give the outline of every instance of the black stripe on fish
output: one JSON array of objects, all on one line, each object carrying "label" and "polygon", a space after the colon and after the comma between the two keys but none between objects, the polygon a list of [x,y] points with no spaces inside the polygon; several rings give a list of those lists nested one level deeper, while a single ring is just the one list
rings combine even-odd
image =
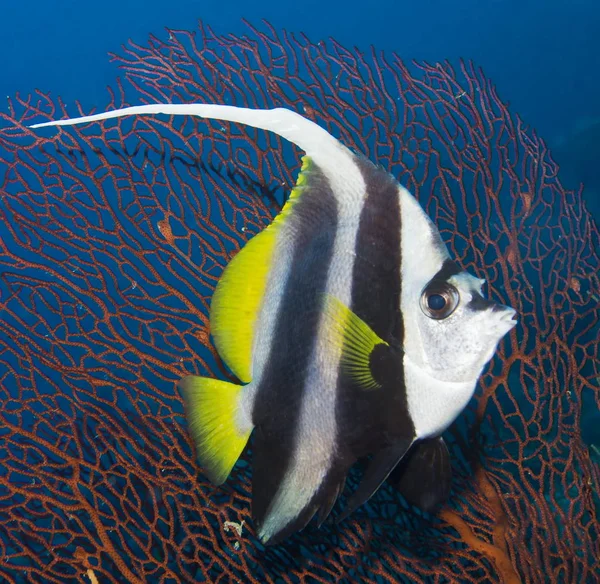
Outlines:
[{"label": "black stripe on fish", "polygon": [[369,325],[378,336],[387,341],[392,337],[402,343],[403,326],[400,312],[401,274],[401,219],[397,181],[383,169],[375,165],[365,158],[357,157],[357,162],[366,185],[366,198],[361,212],[355,248],[356,256],[353,269],[352,300],[351,310],[360,318]]},{"label": "black stripe on fish", "polygon": [[476,291],[471,291],[472,297],[470,301],[468,302],[467,307],[474,311],[482,311],[487,310],[491,308],[494,310],[504,310],[504,307],[490,300],[483,297],[480,293]]},{"label": "black stripe on fish", "polygon": [[382,346],[373,352],[370,362],[374,378],[382,385],[381,390],[370,392],[358,387],[342,374],[338,386],[338,405],[336,409],[342,443],[352,445],[354,456],[362,456],[392,441],[399,431],[403,438],[414,435],[414,427],[410,419],[406,397],[401,349],[404,340],[403,321],[400,309],[402,252],[401,247],[401,216],[398,183],[392,176],[366,159],[357,156],[357,161],[366,185],[366,199],[361,213],[356,241],[352,288],[351,310],[385,341],[391,343],[389,347]]},{"label": "black stripe on fish", "polygon": [[436,281],[445,282],[454,275],[458,275],[464,271],[455,261],[450,259],[446,259],[438,272],[434,276],[429,283]]},{"label": "black stripe on fish", "polygon": [[[304,188],[287,220],[295,237],[293,259],[276,323],[267,362],[257,392],[253,410],[253,421],[256,427],[253,451],[253,492],[252,509],[255,522],[259,530],[291,465],[299,430],[301,405],[304,398],[305,382],[317,337],[329,267],[332,260],[338,215],[336,201],[328,180],[315,164],[307,173]],[[285,533],[295,532],[311,519],[313,512],[306,509],[285,527]],[[273,541],[280,539],[275,533]]]}]

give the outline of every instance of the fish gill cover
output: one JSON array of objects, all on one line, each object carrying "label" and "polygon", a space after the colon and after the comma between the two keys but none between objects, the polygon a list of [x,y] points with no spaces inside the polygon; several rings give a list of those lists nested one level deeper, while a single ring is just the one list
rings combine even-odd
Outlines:
[{"label": "fish gill cover", "polygon": [[314,44],[303,36],[277,32],[266,24],[244,36],[217,35],[202,24],[196,32],[170,31],[167,39],[151,38],[145,47],[131,43],[112,58],[123,70],[101,110],[153,102],[205,102],[264,108],[286,106],[322,124],[332,134],[390,170],[423,204],[461,265],[488,280],[489,295],[519,310],[519,326],[503,341],[466,412],[447,434],[454,474],[452,498],[436,516],[418,513],[389,484],[345,522],[309,528],[281,545],[265,549],[255,537],[250,518],[250,470],[244,459],[223,487],[213,488],[196,464],[175,383],[187,373],[227,376],[209,341],[208,312],[211,296],[222,270],[245,241],[268,224],[292,186],[300,164],[300,151],[278,137],[243,126],[191,118],[137,117],[64,129],[29,130],[27,124],[90,113],[41,93],[9,100],[10,115],[1,114],[0,147],[0,580],[8,582],[263,582],[547,582],[594,582],[600,579],[599,431],[582,440],[581,419],[599,415],[599,234],[578,193],[563,189],[544,142],[500,101],[491,82],[470,63],[404,63],[397,55],[349,50],[331,40]]}]

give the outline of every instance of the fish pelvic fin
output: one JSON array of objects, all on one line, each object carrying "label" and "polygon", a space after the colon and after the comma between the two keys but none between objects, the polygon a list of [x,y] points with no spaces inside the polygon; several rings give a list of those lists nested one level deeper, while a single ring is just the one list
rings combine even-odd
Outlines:
[{"label": "fish pelvic fin", "polygon": [[344,511],[337,519],[337,523],[341,522],[345,519],[360,506],[371,498],[388,476],[412,445],[413,439],[405,436],[404,438],[398,439],[396,443],[389,446],[374,454],[368,465],[365,473],[359,486],[349,499],[347,507]]},{"label": "fish pelvic fin", "polygon": [[377,346],[388,347],[388,343],[382,340],[368,325],[340,300],[331,295],[325,295],[324,311],[329,320],[330,326],[331,342],[341,345],[341,364],[351,377],[362,389],[373,390],[381,388],[381,384],[374,378],[371,367],[371,355]]},{"label": "fish pelvic fin", "polygon": [[196,449],[198,461],[213,484],[220,485],[226,480],[248,441],[252,428],[241,428],[237,419],[243,387],[224,381],[190,375],[179,381],[179,389],[184,400],[186,417]]},{"label": "fish pelvic fin", "polygon": [[452,474],[449,451],[442,437],[437,437],[418,442],[392,472],[389,480],[396,486],[407,501],[423,511],[431,513],[439,506],[445,503],[450,494]]}]

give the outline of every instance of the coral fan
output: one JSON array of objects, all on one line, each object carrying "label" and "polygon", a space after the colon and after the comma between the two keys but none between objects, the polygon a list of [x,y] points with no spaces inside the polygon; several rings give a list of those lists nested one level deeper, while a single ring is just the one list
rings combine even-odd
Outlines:
[{"label": "coral fan", "polygon": [[462,266],[487,279],[491,295],[518,309],[521,320],[485,373],[473,403],[448,434],[455,478],[450,502],[435,516],[419,514],[388,485],[345,522],[307,529],[280,546],[264,549],[255,537],[249,515],[249,467],[243,460],[223,488],[211,488],[195,462],[175,382],[188,372],[227,376],[209,343],[208,309],[214,284],[232,255],[278,211],[299,167],[299,152],[281,140],[249,128],[194,119],[137,118],[62,130],[30,131],[26,124],[86,113],[40,94],[11,100],[11,115],[0,115],[0,310],[0,578],[7,582],[69,582],[85,577],[94,582],[328,582],[332,581],[393,582],[590,582],[600,580],[599,466],[581,435],[582,406],[598,408],[599,235],[577,192],[565,191],[543,141],[508,110],[482,72],[468,63],[404,64],[397,56],[348,50],[333,41],[317,43],[265,27],[241,37],[217,35],[204,26],[197,32],[172,31],[166,41],[152,37],[146,47],[130,44],[113,58],[123,71],[102,110],[149,102],[209,102],[261,107],[287,106],[314,119],[343,141],[393,172],[421,201]]}]

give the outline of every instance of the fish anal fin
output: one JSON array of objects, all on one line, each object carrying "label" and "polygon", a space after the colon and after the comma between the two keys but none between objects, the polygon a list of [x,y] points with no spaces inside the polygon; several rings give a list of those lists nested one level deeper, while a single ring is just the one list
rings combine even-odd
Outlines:
[{"label": "fish anal fin", "polygon": [[336,455],[331,459],[316,452],[311,456],[297,460],[298,464],[290,464],[290,444],[281,434],[286,425],[282,423],[276,428],[271,424],[257,425],[252,454],[252,518],[257,534],[263,543],[268,544],[276,543],[304,528],[316,514],[319,525],[327,518],[339,494],[343,488],[346,475],[353,458]]},{"label": "fish anal fin", "polygon": [[371,357],[376,349],[388,347],[388,343],[384,341],[359,317],[348,307],[333,295],[325,295],[324,311],[329,320],[330,328],[331,342],[339,346],[341,353],[341,365],[358,386],[366,390],[373,390],[381,388],[380,382],[374,377],[371,366]]},{"label": "fish anal fin", "polygon": [[451,487],[451,465],[448,449],[442,437],[437,437],[417,443],[394,470],[390,478],[390,482],[395,485],[408,502],[426,512],[430,512],[446,501],[449,496]]},{"label": "fish anal fin", "polygon": [[258,533],[263,544],[268,545],[275,545],[280,543],[292,535],[304,529],[314,516],[318,509],[317,504],[309,504],[303,509],[297,517],[288,523],[278,531],[267,536],[259,528]]},{"label": "fish anal fin", "polygon": [[281,526],[278,530],[265,533],[262,521],[255,518],[257,524],[259,536],[264,543],[270,545],[276,544],[284,540],[293,534],[305,528],[316,515],[317,527],[320,527],[330,514],[345,484],[345,477],[336,473],[327,478],[314,496],[305,507],[301,510],[295,518]]},{"label": "fish anal fin", "polygon": [[213,484],[220,485],[225,481],[242,452],[249,438],[252,428],[240,428],[238,421],[239,400],[242,387],[223,381],[190,375],[180,381],[179,388],[185,403],[185,410],[190,432],[194,441],[199,462]]},{"label": "fish anal fin", "polygon": [[338,523],[342,521],[369,499],[378,489],[409,449],[413,441],[410,437],[404,439],[400,439],[392,445],[386,447],[374,454],[368,465],[364,475],[357,489],[351,496],[348,501],[346,508],[337,521]]}]

